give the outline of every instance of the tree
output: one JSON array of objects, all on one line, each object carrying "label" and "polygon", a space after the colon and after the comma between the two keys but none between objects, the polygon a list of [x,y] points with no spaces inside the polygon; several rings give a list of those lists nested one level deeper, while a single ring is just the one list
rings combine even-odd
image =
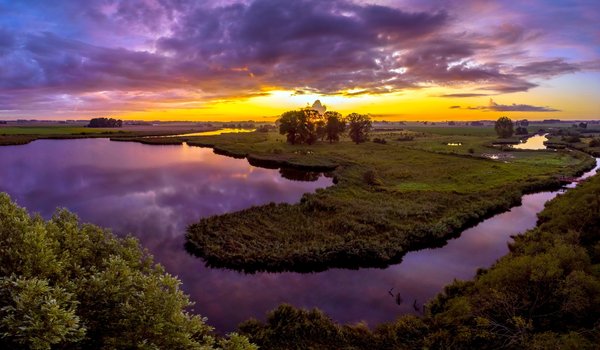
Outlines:
[{"label": "tree", "polygon": [[512,136],[514,131],[513,130],[513,124],[511,119],[507,117],[501,117],[496,121],[495,126],[495,130],[499,137],[502,138],[507,138]]},{"label": "tree", "polygon": [[301,116],[299,111],[288,111],[284,112],[278,121],[280,134],[286,135],[287,142],[293,145],[299,141],[299,132],[301,120]]},{"label": "tree", "polygon": [[327,111],[329,112],[325,112],[324,117],[326,121],[325,132],[326,130],[326,139],[331,143],[339,141],[340,134],[344,132],[346,128],[346,123],[341,114],[337,112],[331,111]]},{"label": "tree", "polygon": [[352,140],[357,144],[364,142],[368,140],[368,134],[371,129],[372,125],[371,118],[367,115],[354,113],[350,113],[346,118],[348,123],[349,131],[349,135]]},{"label": "tree", "polygon": [[47,222],[38,216],[31,216],[23,209],[15,205],[6,194],[0,193],[0,349],[131,349],[135,348],[156,349],[256,349],[243,338],[232,334],[230,338],[218,341],[212,337],[212,330],[200,316],[190,314],[186,311],[192,304],[181,290],[179,280],[165,272],[161,266],[154,264],[152,256],[145,252],[134,238],[119,239],[108,231],[89,224],[80,224],[76,215],[61,209]]},{"label": "tree", "polygon": [[315,110],[311,109],[304,109],[300,111],[301,117],[300,130],[300,137],[301,143],[305,143],[311,145],[315,143],[319,137],[318,130],[318,126],[321,125],[321,131],[323,131],[324,122],[322,123],[323,118],[319,112]]},{"label": "tree", "polygon": [[526,127],[517,127],[515,133],[517,135],[527,135],[528,133],[528,131]]},{"label": "tree", "polygon": [[287,141],[292,145],[301,143],[312,144],[319,138],[319,133],[324,134],[324,123],[322,117],[317,111],[310,109],[300,109],[302,110],[297,110],[285,112],[278,121],[279,125],[279,130],[281,134],[286,135]]}]

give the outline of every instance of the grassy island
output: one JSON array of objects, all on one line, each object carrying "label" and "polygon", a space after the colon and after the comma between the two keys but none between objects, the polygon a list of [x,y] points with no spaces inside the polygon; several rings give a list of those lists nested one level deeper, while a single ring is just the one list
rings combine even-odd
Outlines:
[{"label": "grassy island", "polygon": [[[273,168],[292,167],[309,171],[331,171],[335,185],[304,196],[298,204],[269,204],[231,213],[206,218],[188,228],[187,249],[205,259],[209,266],[229,268],[248,272],[261,271],[317,271],[335,267],[353,268],[366,267],[382,267],[399,262],[406,252],[425,247],[443,245],[446,240],[485,218],[518,204],[523,194],[559,186],[561,176],[572,176],[592,167],[595,161],[586,154],[574,151],[517,151],[505,152],[490,145],[496,139],[487,132],[468,133],[468,128],[455,128],[455,135],[448,132],[434,134],[423,131],[386,131],[373,133],[373,137],[386,142],[368,142],[356,145],[344,137],[337,143],[318,142],[312,145],[291,145],[285,142],[285,137],[273,132],[259,132],[198,137],[123,139],[151,144],[174,144],[186,142],[190,145],[213,148],[216,153],[247,159],[251,164]],[[495,154],[502,156],[497,160],[487,159]]]}]

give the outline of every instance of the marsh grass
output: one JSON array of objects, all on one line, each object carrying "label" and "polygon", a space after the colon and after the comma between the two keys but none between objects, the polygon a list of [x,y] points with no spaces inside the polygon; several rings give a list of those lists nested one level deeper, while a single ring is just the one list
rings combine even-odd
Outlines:
[{"label": "marsh grass", "polygon": [[[577,152],[511,152],[515,156],[509,160],[495,161],[482,158],[480,153],[489,149],[490,138],[481,136],[420,136],[411,141],[391,141],[385,144],[369,142],[357,146],[346,139],[336,144],[318,143],[312,146],[294,146],[284,143],[281,136],[274,133],[252,133],[241,135],[224,135],[186,139],[187,144],[214,148],[216,153],[246,156],[250,161],[258,159],[266,167],[291,166],[308,170],[325,165],[334,167],[335,186],[304,195],[298,204],[272,204],[250,208],[242,211],[206,218],[188,228],[187,247],[189,251],[203,258],[209,266],[224,267],[248,272],[261,271],[318,271],[333,267],[355,268],[372,266],[383,267],[399,261],[407,251],[444,244],[446,240],[487,217],[518,204],[523,194],[560,186],[559,176],[571,176],[593,166],[594,160],[585,154]],[[448,141],[463,143],[461,147],[448,147]]]}]

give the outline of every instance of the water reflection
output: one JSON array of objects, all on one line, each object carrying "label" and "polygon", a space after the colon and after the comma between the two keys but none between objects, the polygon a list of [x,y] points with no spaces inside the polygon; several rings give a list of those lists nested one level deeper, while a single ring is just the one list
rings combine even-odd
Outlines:
[{"label": "water reflection", "polygon": [[546,134],[543,135],[536,135],[528,138],[523,142],[516,145],[513,145],[512,148],[526,150],[542,150],[547,148],[543,142],[548,141]]},{"label": "water reflection", "polygon": [[[290,181],[280,176],[279,171],[252,167],[245,161],[215,155],[208,149],[180,146],[152,146],[95,139],[80,140],[42,140],[23,146],[0,147],[0,191],[6,191],[21,205],[48,218],[57,206],[66,207],[80,215],[83,220],[110,227],[119,233],[132,232],[155,256],[157,261],[183,281],[183,288],[197,304],[195,308],[222,332],[233,330],[238,323],[251,317],[263,318],[266,312],[285,302],[301,307],[319,307],[339,322],[357,322],[364,320],[370,325],[394,319],[403,313],[414,312],[413,301],[421,305],[454,279],[472,278],[478,267],[487,267],[506,252],[510,237],[535,226],[536,216],[545,202],[557,194],[548,192],[524,196],[522,205],[490,219],[467,231],[441,248],[408,253],[400,264],[383,269],[333,270],[308,274],[292,273],[262,273],[247,275],[234,271],[206,268],[202,261],[187,254],[183,248],[185,226],[201,217],[237,210],[269,202],[297,202],[302,194],[331,184],[331,179],[311,174],[308,182]],[[404,301],[399,307],[387,293],[392,288],[401,294]],[[287,178],[298,177],[287,172]]]},{"label": "water reflection", "polygon": [[164,137],[172,137],[193,136],[207,136],[224,134],[229,133],[239,133],[254,132],[256,129],[231,128],[220,128],[222,129],[214,130],[197,132],[180,134],[175,135],[171,135],[161,136]]}]

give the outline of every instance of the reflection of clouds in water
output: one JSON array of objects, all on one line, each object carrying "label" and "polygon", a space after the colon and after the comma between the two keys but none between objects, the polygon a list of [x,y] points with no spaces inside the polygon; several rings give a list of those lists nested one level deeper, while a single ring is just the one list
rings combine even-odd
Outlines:
[{"label": "reflection of clouds in water", "polygon": [[[408,253],[402,263],[385,269],[333,270],[317,273],[262,273],[247,275],[232,271],[206,268],[201,260],[187,254],[183,248],[185,227],[203,217],[241,209],[270,202],[297,202],[303,193],[331,184],[331,180],[320,176],[316,182],[289,181],[280,175],[279,171],[252,167],[246,161],[214,155],[210,150],[185,146],[151,146],[88,139],[61,141],[36,141],[26,146],[0,147],[0,191],[6,191],[21,204],[48,217],[56,206],[64,206],[78,213],[83,220],[110,227],[119,233],[133,232],[167,270],[183,280],[183,288],[196,302],[195,308],[221,331],[231,330],[240,322],[251,317],[263,318],[266,312],[285,301],[300,307],[319,307],[340,322],[355,322],[366,320],[370,324],[393,320],[402,313],[414,312],[412,304],[415,298],[421,306],[455,278],[470,279],[479,267],[487,267],[507,252],[507,243],[512,235],[520,233],[536,225],[536,214],[555,193],[543,193],[524,196],[522,205],[488,220],[464,232],[459,239],[450,240],[444,247]],[[392,287],[403,295],[404,303],[398,307],[387,292]],[[298,174],[291,172],[289,177],[296,178]]]}]

